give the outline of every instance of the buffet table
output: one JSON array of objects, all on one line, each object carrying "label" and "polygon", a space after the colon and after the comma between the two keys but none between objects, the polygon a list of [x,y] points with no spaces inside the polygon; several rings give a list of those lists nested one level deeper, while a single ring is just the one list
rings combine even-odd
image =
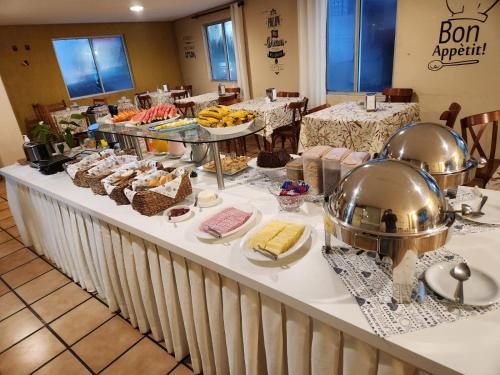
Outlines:
[{"label": "buffet table", "polygon": [[406,124],[420,120],[420,111],[418,103],[377,103],[377,112],[367,112],[362,105],[356,102],[344,102],[303,117],[300,135],[299,150],[306,149],[316,145],[329,145],[333,147],[345,147],[355,151],[364,151],[373,154],[380,151],[385,141],[398,129]]},{"label": "buffet table", "polygon": [[[308,202],[301,210],[314,230],[308,246],[291,263],[267,266],[250,263],[239,251],[239,238],[210,243],[198,241],[192,229],[199,219],[217,212],[217,207],[197,211],[193,219],[175,225],[168,223],[163,216],[144,217],[132,210],[130,206],[118,206],[106,196],[96,196],[88,189],[75,187],[65,172],[46,177],[28,166],[13,165],[0,170],[6,179],[9,204],[24,243],[50,259],[64,272],[89,291],[97,291],[113,311],[118,311],[143,333],[150,331],[155,340],[164,340],[167,348],[179,360],[189,354],[195,373],[217,374],[409,374],[499,374],[500,360],[497,349],[500,345],[500,310],[411,333],[381,338],[374,333],[341,280],[329,267],[321,252],[323,237],[321,208]],[[500,264],[500,228],[491,231],[454,237],[446,247],[466,258],[469,263],[495,274]],[[220,193],[225,204],[254,205],[261,213],[261,223],[278,213],[278,205],[274,198],[263,190],[244,184],[235,184]],[[200,174],[194,181],[195,189],[215,187],[215,177]]]}]

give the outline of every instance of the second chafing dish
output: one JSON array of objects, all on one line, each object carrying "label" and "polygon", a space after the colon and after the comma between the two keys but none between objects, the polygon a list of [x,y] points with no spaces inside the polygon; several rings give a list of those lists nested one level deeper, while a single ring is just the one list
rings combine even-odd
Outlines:
[{"label": "second chafing dish", "polygon": [[446,212],[446,203],[442,192],[434,179],[426,172],[406,162],[395,160],[376,159],[368,162],[350,172],[340,183],[333,194],[325,203],[325,226],[328,232],[338,239],[347,244],[360,249],[378,252],[393,259],[393,282],[394,286],[393,297],[399,302],[409,302],[412,288],[415,278],[415,267],[417,257],[427,251],[435,250],[446,243],[451,233],[449,230],[455,219],[455,213]]}]

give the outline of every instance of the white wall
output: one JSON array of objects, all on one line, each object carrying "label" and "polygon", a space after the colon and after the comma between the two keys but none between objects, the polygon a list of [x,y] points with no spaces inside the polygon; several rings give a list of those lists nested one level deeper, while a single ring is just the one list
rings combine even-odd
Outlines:
[{"label": "white wall", "polygon": [[23,143],[21,134],[15,115],[8,97],[2,80],[0,77],[0,130],[1,134],[0,139],[0,166],[2,167],[12,164],[17,160],[24,157],[24,153],[22,149],[22,143]]}]

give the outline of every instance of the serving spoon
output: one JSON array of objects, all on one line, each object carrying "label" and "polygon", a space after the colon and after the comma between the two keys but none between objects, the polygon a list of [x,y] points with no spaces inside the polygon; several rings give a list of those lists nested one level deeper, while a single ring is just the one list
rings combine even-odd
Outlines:
[{"label": "serving spoon", "polygon": [[455,279],[459,281],[454,296],[456,301],[463,305],[464,301],[463,283],[469,279],[471,275],[471,271],[469,267],[465,262],[461,262],[454,266],[450,271],[451,276]]}]

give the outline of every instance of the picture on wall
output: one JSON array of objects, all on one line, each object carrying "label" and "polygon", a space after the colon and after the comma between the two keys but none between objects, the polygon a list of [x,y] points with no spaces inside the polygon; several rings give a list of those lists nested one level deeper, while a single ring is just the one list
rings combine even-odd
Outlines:
[{"label": "picture on wall", "polygon": [[433,59],[428,64],[428,69],[432,71],[438,71],[445,67],[478,64],[482,56],[486,55],[487,49],[487,42],[481,39],[480,31],[482,26],[488,19],[488,12],[497,4],[499,0],[480,1],[464,0],[445,0],[443,5],[451,13],[448,19],[441,21],[439,33],[438,42],[434,47],[432,55]]},{"label": "picture on wall", "polygon": [[277,75],[284,69],[284,64],[279,60],[285,56],[285,51],[284,49],[287,42],[283,37],[282,39],[280,32],[280,28],[283,22],[282,16],[278,13],[276,9],[272,8],[269,12],[265,12],[266,16],[266,26],[269,33],[267,37],[265,45],[267,49],[267,57],[272,60],[271,66],[271,70]]}]

